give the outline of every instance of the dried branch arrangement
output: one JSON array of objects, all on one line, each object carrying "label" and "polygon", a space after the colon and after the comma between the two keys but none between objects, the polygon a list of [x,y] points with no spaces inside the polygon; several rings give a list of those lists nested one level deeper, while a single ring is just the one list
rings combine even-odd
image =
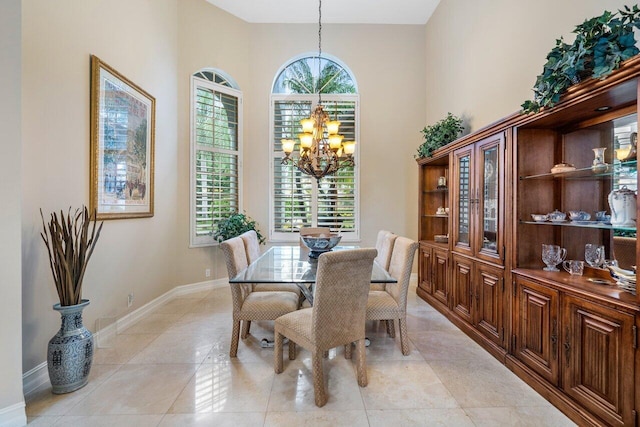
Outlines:
[{"label": "dried branch arrangement", "polygon": [[55,212],[51,214],[50,220],[46,225],[41,209],[40,211],[43,224],[43,231],[41,236],[48,250],[50,266],[60,301],[61,306],[67,306],[79,304],[81,300],[82,283],[87,264],[92,254],[100,234],[103,222],[96,228],[96,210],[90,216],[87,209],[85,205],[80,209],[76,209],[72,216],[70,207],[66,217],[62,210],[58,216]]}]

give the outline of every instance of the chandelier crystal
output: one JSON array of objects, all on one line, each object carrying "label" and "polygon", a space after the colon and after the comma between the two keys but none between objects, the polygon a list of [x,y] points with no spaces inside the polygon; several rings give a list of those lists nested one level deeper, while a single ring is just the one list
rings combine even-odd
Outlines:
[{"label": "chandelier crystal", "polygon": [[[340,121],[330,119],[322,104],[320,84],[317,86],[319,101],[309,118],[300,121],[303,133],[298,135],[300,142],[300,151],[298,156],[293,155],[295,141],[291,139],[281,139],[282,149],[285,155],[281,162],[284,166],[288,164],[294,166],[303,173],[314,177],[319,181],[322,177],[335,174],[340,169],[354,165],[353,155],[355,151],[355,141],[343,141],[344,137],[339,134]],[[321,20],[321,15],[322,0],[319,0],[318,63],[318,80],[321,75],[321,57],[322,53],[321,42],[322,27]]]}]

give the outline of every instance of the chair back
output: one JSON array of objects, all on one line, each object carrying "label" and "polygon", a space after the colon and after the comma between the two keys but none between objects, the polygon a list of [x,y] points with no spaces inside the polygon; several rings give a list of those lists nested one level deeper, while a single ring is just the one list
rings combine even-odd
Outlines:
[{"label": "chair back", "polygon": [[366,309],[373,262],[377,252],[373,247],[366,249],[342,250],[321,254],[318,261],[317,277],[315,286],[312,319],[312,333],[318,348],[328,349],[364,338]]},{"label": "chair back", "polygon": [[249,230],[239,236],[243,240],[246,253],[246,258],[249,265],[259,258],[261,254],[260,245],[257,235],[256,230]]},{"label": "chair back", "polygon": [[400,236],[395,239],[389,267],[389,274],[399,281],[396,283],[390,283],[386,284],[385,289],[395,300],[401,310],[406,310],[407,297],[414,256],[419,243],[405,237]]},{"label": "chair back", "polygon": [[330,234],[331,232],[329,227],[304,227],[299,230],[299,235],[304,236],[312,234]]},{"label": "chair back", "polygon": [[[240,237],[235,237],[219,243],[225,258],[226,268],[230,279],[236,276],[237,274],[248,266],[244,242]],[[234,311],[239,311],[246,296],[250,293],[252,288],[251,284],[230,284],[234,309]]]},{"label": "chair back", "polygon": [[386,230],[380,230],[377,237],[376,243],[376,247],[378,254],[376,258],[376,262],[383,268],[388,271],[391,259],[392,250],[397,236],[391,232]]}]

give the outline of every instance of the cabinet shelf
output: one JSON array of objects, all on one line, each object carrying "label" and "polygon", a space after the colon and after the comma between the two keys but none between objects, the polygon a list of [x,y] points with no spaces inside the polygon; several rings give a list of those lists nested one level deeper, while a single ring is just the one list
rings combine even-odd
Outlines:
[{"label": "cabinet shelf", "polygon": [[523,221],[521,219],[520,224],[531,224],[541,226],[555,226],[566,227],[589,228],[626,231],[636,232],[636,227],[631,227],[613,226],[608,224],[595,222],[592,224],[580,223],[576,223],[569,221],[561,222]]},{"label": "cabinet shelf", "polygon": [[441,188],[443,189],[439,189],[423,190],[424,195],[425,194],[437,194],[448,193],[448,188]]},{"label": "cabinet shelf", "polygon": [[606,165],[606,169],[594,171],[591,167],[581,168],[566,172],[554,173],[547,173],[524,176],[520,176],[520,180],[539,179],[581,179],[585,180],[592,179],[598,179],[604,177],[609,177],[615,174],[620,175],[627,173],[631,174],[637,172],[637,160],[632,160],[634,161],[621,162]]},{"label": "cabinet shelf", "polygon": [[423,217],[432,218],[443,218],[448,219],[449,217],[448,215],[444,215],[428,214],[424,214]]}]

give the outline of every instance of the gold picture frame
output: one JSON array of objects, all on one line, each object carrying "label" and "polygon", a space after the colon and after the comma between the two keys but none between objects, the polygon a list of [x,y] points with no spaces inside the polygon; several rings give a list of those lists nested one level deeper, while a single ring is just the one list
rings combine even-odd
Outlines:
[{"label": "gold picture frame", "polygon": [[97,57],[91,55],[91,103],[90,208],[97,210],[97,220],[149,217],[154,216],[154,158],[155,136],[155,98],[129,80]]}]

